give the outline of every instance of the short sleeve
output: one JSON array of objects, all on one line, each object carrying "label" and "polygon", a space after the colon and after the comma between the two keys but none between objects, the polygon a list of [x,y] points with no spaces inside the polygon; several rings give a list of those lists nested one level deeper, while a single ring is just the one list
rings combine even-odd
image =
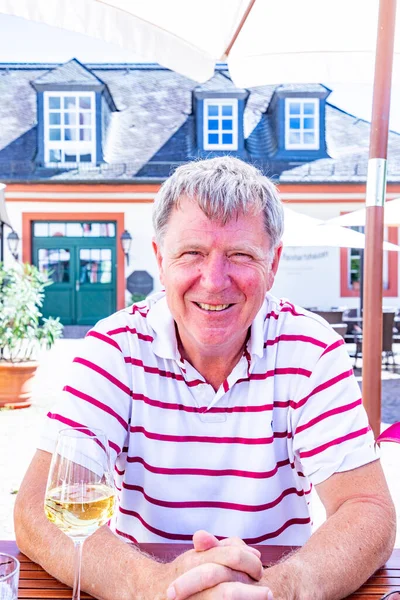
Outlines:
[{"label": "short sleeve", "polygon": [[367,416],[362,404],[361,391],[352,369],[351,363],[342,339],[336,339],[336,333],[335,337],[320,355],[310,376],[298,391],[290,410],[290,425],[293,438],[294,459],[301,464],[302,472],[315,484],[322,482],[335,473],[354,469],[377,459],[378,455],[373,434],[369,426]]},{"label": "short sleeve", "polygon": [[117,341],[107,326],[107,320],[103,320],[88,333],[82,344],[79,354],[74,358],[67,382],[62,391],[60,398],[48,413],[38,448],[50,452],[54,451],[58,431],[63,428],[83,426],[92,429],[102,429],[107,435],[111,449],[114,453],[114,460],[121,452],[127,440],[131,410],[131,373],[129,365],[125,361],[125,353],[121,343],[123,336],[119,335]]}]

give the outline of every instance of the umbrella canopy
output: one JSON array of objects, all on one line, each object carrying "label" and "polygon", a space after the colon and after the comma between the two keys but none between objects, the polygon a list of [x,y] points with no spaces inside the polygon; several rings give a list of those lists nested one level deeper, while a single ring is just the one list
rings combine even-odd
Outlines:
[{"label": "umbrella canopy", "polygon": [[[325,222],[294,211],[284,206],[285,220],[285,225],[282,240],[285,247],[333,247],[356,248],[364,248],[366,239],[364,234],[331,223],[331,221]],[[394,251],[400,252],[400,246],[387,242],[383,242],[383,250]]]},{"label": "umbrella canopy", "polygon": [[[336,218],[329,220],[328,224],[343,226],[365,226],[366,222],[366,209],[363,208],[358,210],[348,213]],[[384,219],[384,226],[400,226],[400,198],[389,201],[385,204]]]},{"label": "umbrella canopy", "polygon": [[[0,0],[0,12],[22,17],[84,34],[115,44],[140,56],[145,61],[156,62],[199,82],[205,82],[212,76],[217,62],[227,62],[232,79],[237,87],[248,87],[266,84],[317,82],[346,82],[373,83],[374,63],[379,2],[360,0],[338,0],[329,4],[317,0],[208,0],[67,0]],[[400,82],[400,38],[395,45],[394,77]]]}]

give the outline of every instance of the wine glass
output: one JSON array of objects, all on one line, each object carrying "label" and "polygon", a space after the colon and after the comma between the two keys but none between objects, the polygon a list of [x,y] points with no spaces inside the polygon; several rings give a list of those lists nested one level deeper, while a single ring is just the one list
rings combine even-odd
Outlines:
[{"label": "wine glass", "polygon": [[73,600],[80,600],[80,581],[82,548],[84,540],[109,520],[114,511],[116,500],[113,474],[107,437],[101,430],[80,427],[64,429],[59,432],[56,448],[51,461],[46,490],[44,508],[47,518],[72,539],[75,547]]}]

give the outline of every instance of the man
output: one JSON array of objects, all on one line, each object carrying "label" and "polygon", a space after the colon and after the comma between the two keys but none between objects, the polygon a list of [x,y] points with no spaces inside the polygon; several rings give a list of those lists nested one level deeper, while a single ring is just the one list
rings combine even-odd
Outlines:
[{"label": "man", "polygon": [[[115,464],[119,506],[112,528],[103,527],[85,542],[83,553],[82,587],[100,599],[201,600],[228,598],[242,600],[342,598],[361,585],[389,556],[396,536],[394,511],[343,341],[322,319],[270,294],[282,250],[283,210],[274,185],[255,168],[234,158],[222,157],[181,166],[162,186],[154,206],[154,246],[164,291],[101,322],[87,335],[82,353],[77,357],[61,403],[49,416],[44,436],[19,492],[15,515],[17,541],[22,551],[58,578],[71,584],[73,555],[70,541],[44,518],[43,499],[51,455],[59,428],[71,425],[103,428],[108,434]],[[195,548],[169,564],[161,565],[124,542],[192,541]],[[248,544],[265,543],[302,546],[283,562],[263,572],[258,553]],[[327,511],[327,522],[312,535],[308,500],[313,483]]]}]

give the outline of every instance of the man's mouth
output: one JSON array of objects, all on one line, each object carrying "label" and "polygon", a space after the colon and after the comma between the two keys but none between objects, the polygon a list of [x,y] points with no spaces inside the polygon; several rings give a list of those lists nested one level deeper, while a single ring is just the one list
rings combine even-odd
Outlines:
[{"label": "man's mouth", "polygon": [[204,310],[211,311],[219,312],[224,310],[233,305],[231,304],[222,304],[214,305],[203,303],[196,302],[197,306]]}]

